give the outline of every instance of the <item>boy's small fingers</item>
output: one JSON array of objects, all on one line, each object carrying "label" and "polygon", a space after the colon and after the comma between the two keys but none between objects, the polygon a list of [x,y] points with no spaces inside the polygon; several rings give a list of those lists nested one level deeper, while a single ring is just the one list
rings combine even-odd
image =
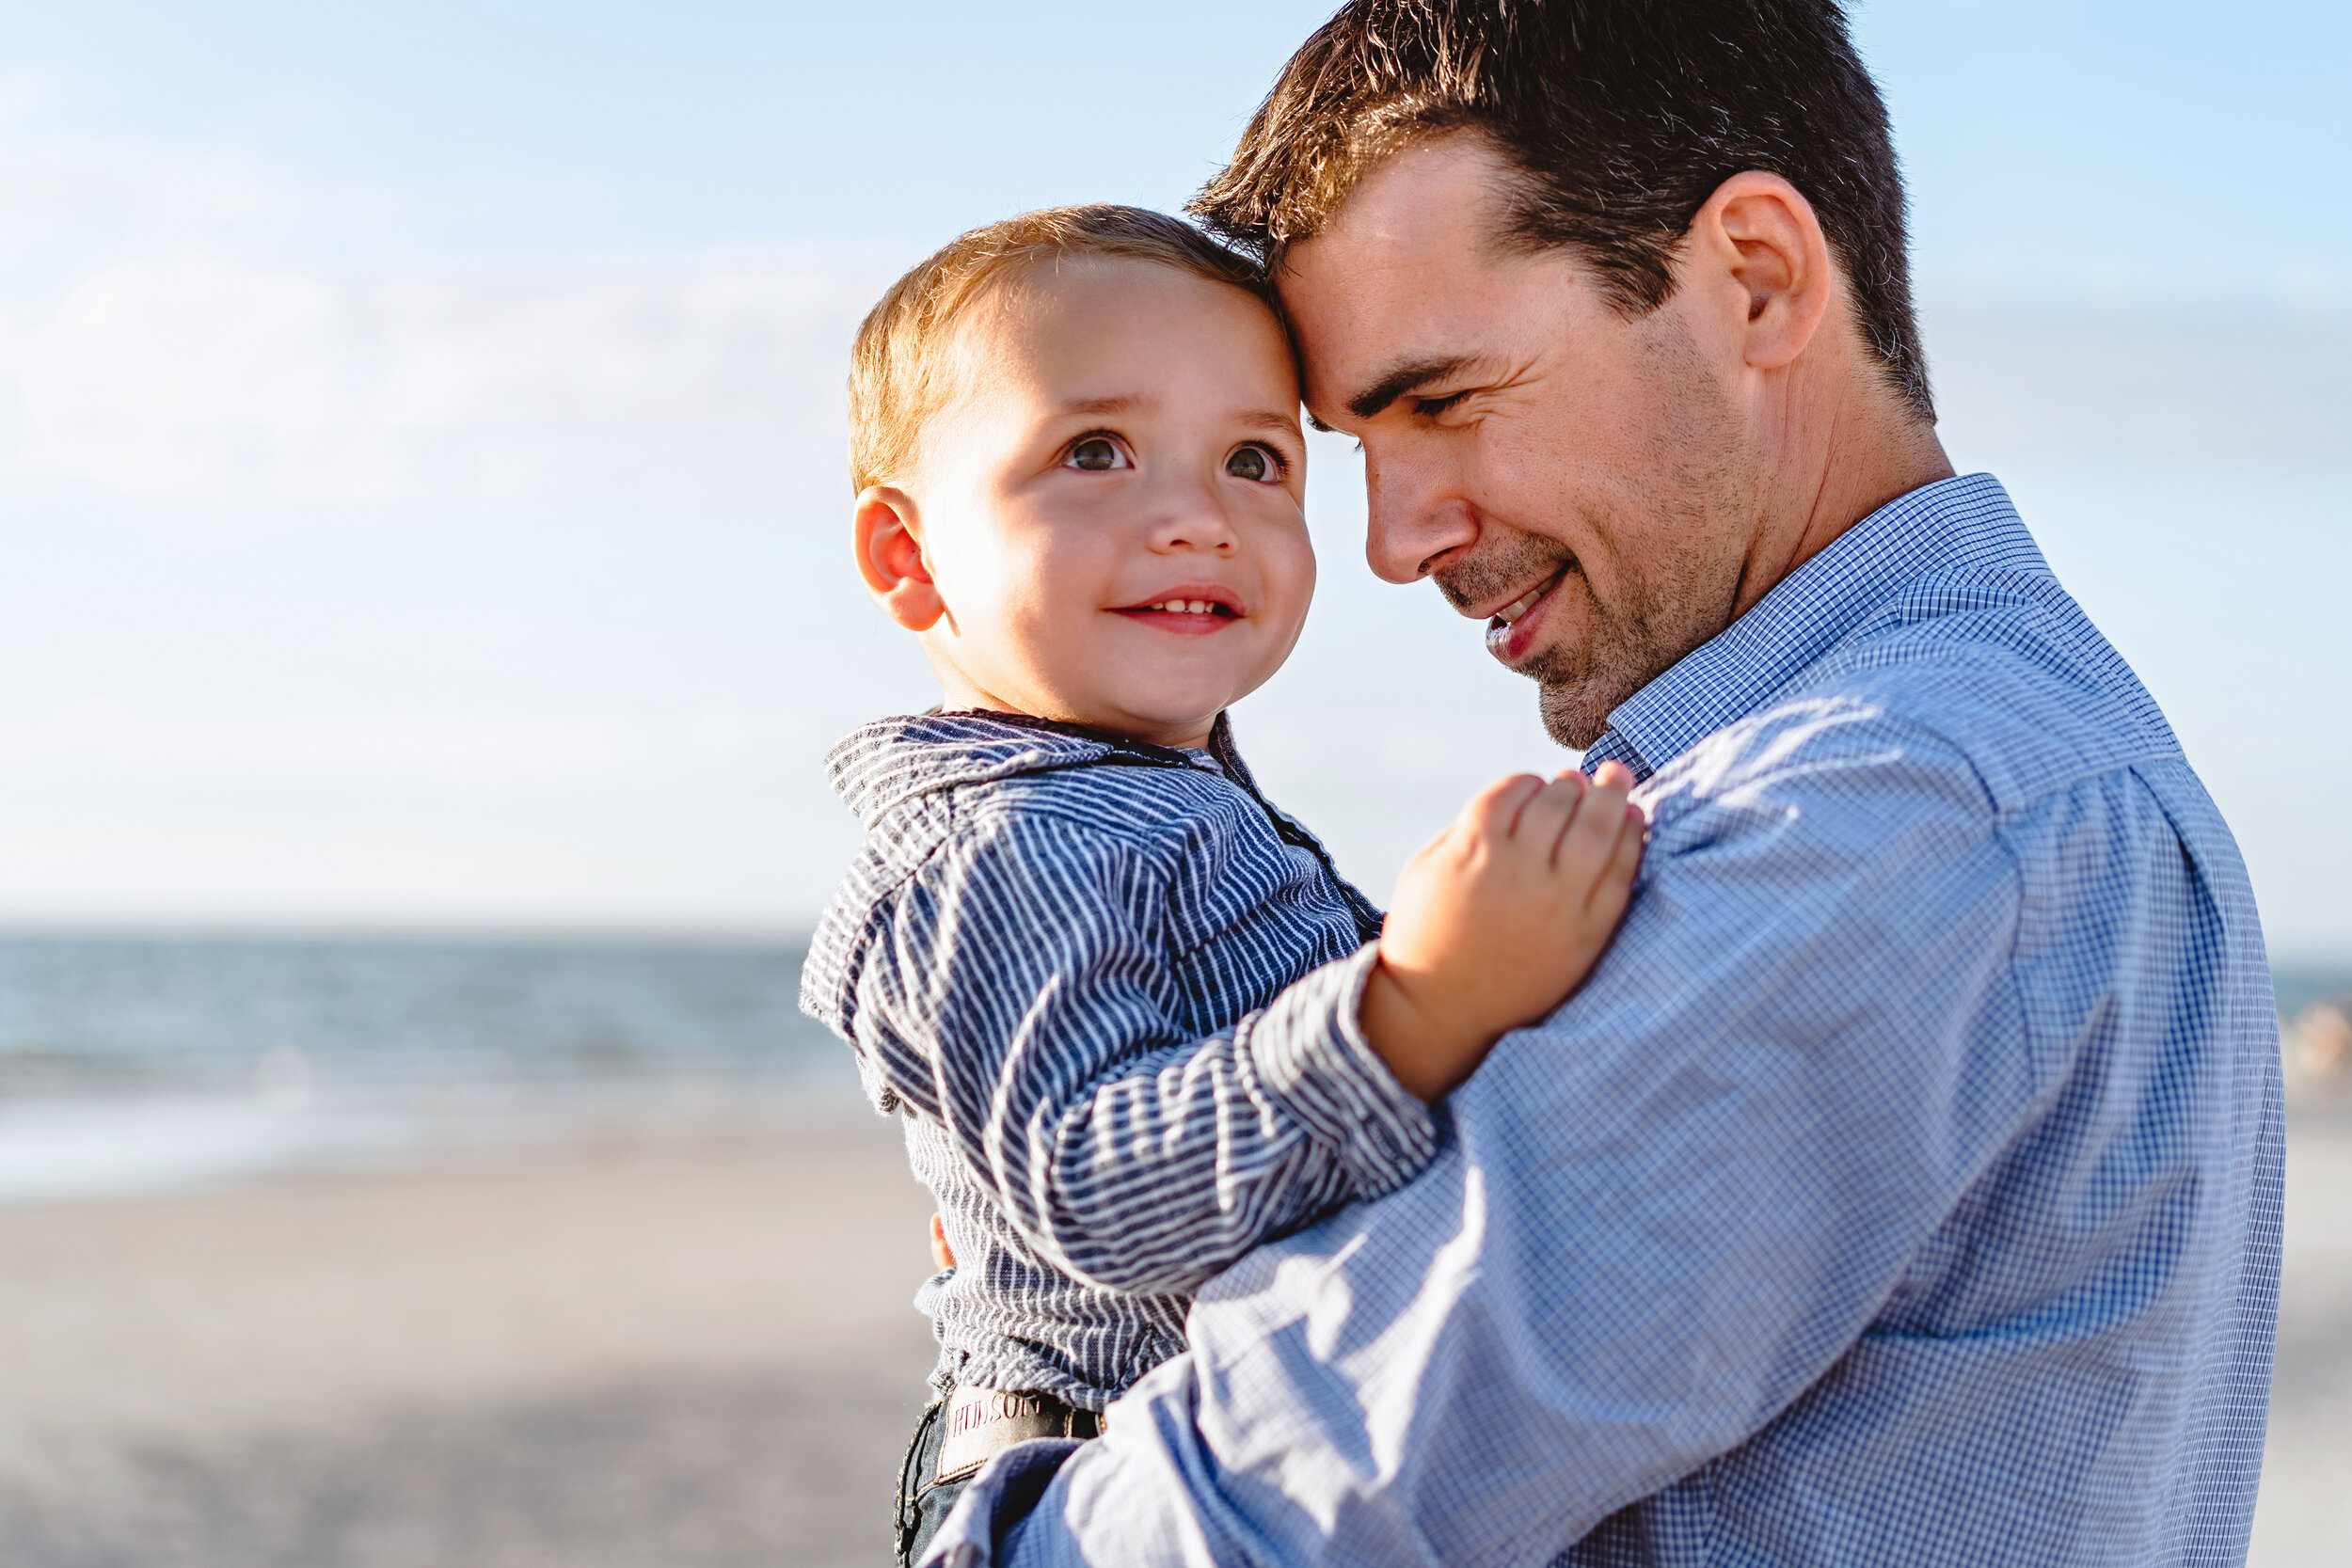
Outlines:
[{"label": "boy's small fingers", "polygon": [[1591,784],[1585,808],[1564,829],[1552,852],[1555,869],[1581,869],[1587,875],[1597,871],[1607,861],[1612,846],[1625,826],[1627,800],[1623,785],[1615,781],[1606,784],[1596,781]]},{"label": "boy's small fingers", "polygon": [[1588,909],[1629,882],[1645,850],[1646,820],[1637,810],[1613,809],[1598,790],[1585,812],[1563,838],[1552,867],[1555,877],[1581,889],[1578,895]]},{"label": "boy's small fingers", "polygon": [[1645,839],[1640,824],[1629,818],[1598,877],[1593,880],[1586,898],[1586,909],[1624,904],[1645,850]]},{"label": "boy's small fingers", "polygon": [[1514,831],[1527,803],[1547,787],[1544,781],[1532,774],[1515,774],[1497,781],[1476,795],[1465,807],[1459,821],[1474,832],[1496,838],[1508,837]]},{"label": "boy's small fingers", "polygon": [[1580,809],[1591,786],[1580,771],[1568,770],[1554,778],[1526,802],[1520,813],[1517,832],[1534,853],[1548,856],[1556,852],[1557,843],[1580,814]]},{"label": "boy's small fingers", "polygon": [[1632,868],[1637,868],[1646,850],[1646,819],[1637,807],[1629,806],[1623,819],[1623,824],[1611,860],[1610,872],[1614,877],[1622,866],[1629,878]]}]

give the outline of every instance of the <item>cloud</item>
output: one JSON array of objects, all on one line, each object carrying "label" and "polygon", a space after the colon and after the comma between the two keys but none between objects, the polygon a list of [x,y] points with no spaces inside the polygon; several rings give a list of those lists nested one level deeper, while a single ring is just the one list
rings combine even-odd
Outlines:
[{"label": "cloud", "polygon": [[2352,466],[2352,390],[2341,370],[2352,351],[2352,320],[2267,303],[2184,303],[2139,309],[2013,299],[1926,309],[1923,325],[1947,444],[1961,465],[2025,459],[2118,462],[2166,468],[2276,467],[2333,469]]},{"label": "cloud", "polygon": [[[87,266],[92,259],[183,243],[192,236],[230,234],[299,204],[299,189],[287,174],[231,150],[144,138],[99,135],[69,125],[76,93],[71,85],[50,74],[21,71],[0,71],[0,262],[22,266],[40,261],[43,250],[62,250],[71,264]],[[353,190],[333,203],[347,210],[358,193]]]},{"label": "cloud", "polygon": [[[445,268],[348,277],[186,246],[108,261],[0,315],[0,483],[73,485],[200,515],[243,506],[332,514],[402,507],[473,513],[579,507],[772,513],[839,499],[842,378],[849,336],[892,268],[873,256],[706,259],[532,274]],[[1949,433],[1965,451],[2183,463],[2343,466],[2352,454],[2352,397],[2335,370],[2352,347],[2352,330],[2282,312],[2099,314],[2074,309],[1978,306],[1929,314],[1930,343]]]},{"label": "cloud", "polygon": [[355,280],[189,249],[110,262],[7,321],[0,389],[19,409],[14,436],[0,447],[0,475],[79,483],[117,496],[209,510],[242,501],[328,509],[407,506],[536,508],[570,504],[771,508],[810,484],[816,467],[837,488],[841,460],[840,380],[853,325],[878,288],[879,267],[864,261],[701,261],[552,277],[415,272]]},{"label": "cloud", "polygon": [[[232,146],[92,135],[71,123],[71,91],[21,71],[0,84],[0,501],[21,516],[57,498],[111,497],[201,528],[209,521],[631,513],[642,516],[831,515],[845,496],[841,383],[854,323],[908,256],[901,247],[723,256],[675,254],[528,266],[463,263],[425,241],[437,223],[419,195],[299,173]],[[2271,298],[2228,312],[2185,301],[2040,300],[1954,287],[1925,323],[1949,438],[1963,464],[2041,454],[2167,464],[2342,466],[2352,457],[2352,394],[2336,370],[2352,347],[2352,324]]]},{"label": "cloud", "polygon": [[830,505],[845,479],[840,390],[850,336],[863,311],[907,257],[847,245],[819,252],[562,260],[538,266],[458,262],[429,239],[441,220],[417,194],[301,173],[230,145],[94,135],[74,123],[72,84],[20,71],[0,78],[0,505],[78,492],[127,499],[199,520],[227,513],[327,516],[397,509],[468,515],[583,507],[772,512],[820,492]]},{"label": "cloud", "polygon": [[497,707],[246,711],[160,711],[118,700],[85,700],[54,707],[13,711],[0,739],[0,767],[22,785],[70,784],[98,776],[170,778],[183,787],[251,791],[332,789],[416,794],[541,792],[720,769],[774,766],[775,736],[740,711],[717,706],[645,715],[610,709],[554,711]]}]

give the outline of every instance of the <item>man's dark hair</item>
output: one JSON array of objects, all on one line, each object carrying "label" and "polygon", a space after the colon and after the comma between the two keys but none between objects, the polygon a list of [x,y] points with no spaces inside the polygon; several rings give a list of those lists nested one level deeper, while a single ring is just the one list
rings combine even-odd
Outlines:
[{"label": "man's dark hair", "polygon": [[1244,135],[1232,164],[1191,205],[1209,227],[1278,267],[1284,248],[1316,233],[1373,166],[1413,141],[1464,128],[1486,135],[1517,173],[1503,243],[1537,249],[1565,245],[1581,254],[1609,298],[1629,316],[1657,309],[1672,293],[1671,266],[1698,211],[1723,181],[1750,168],[1782,175],[1808,198],[1851,284],[1858,323],[1894,386],[1924,418],[1934,414],[1910,291],[1904,195],[1883,100],[1853,47],[1839,0],[1351,0],[1295,54]]}]

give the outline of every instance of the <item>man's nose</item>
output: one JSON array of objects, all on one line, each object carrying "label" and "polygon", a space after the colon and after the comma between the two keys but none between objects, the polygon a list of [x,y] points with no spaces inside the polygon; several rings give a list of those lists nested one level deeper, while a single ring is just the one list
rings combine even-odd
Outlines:
[{"label": "man's nose", "polygon": [[1476,513],[1440,473],[1428,467],[1377,456],[1367,443],[1366,470],[1368,510],[1367,560],[1375,575],[1395,584],[1412,583],[1428,575],[1446,556],[1475,542],[1478,531]]}]

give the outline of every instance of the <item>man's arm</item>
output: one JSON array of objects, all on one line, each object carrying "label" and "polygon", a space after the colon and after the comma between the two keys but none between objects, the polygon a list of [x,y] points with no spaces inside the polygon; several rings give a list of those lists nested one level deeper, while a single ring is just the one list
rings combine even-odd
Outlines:
[{"label": "man's arm", "polygon": [[[2026,1049],[2010,971],[2021,901],[2018,871],[1974,770],[1944,744],[1861,711],[1822,708],[1726,738],[1653,782],[1654,835],[1643,888],[1610,958],[1547,1024],[1508,1037],[1452,1102],[1454,1137],[1411,1186],[1256,1253],[1204,1290],[1190,1323],[1193,1353],[1158,1370],[1113,1410],[1108,1437],[1074,1454],[1005,1549],[1006,1562],[1542,1562],[1615,1512],[1743,1442],[1822,1375],[1878,1314],[1912,1257],[2048,1087]],[[988,1551],[985,1484],[938,1544]]]}]

